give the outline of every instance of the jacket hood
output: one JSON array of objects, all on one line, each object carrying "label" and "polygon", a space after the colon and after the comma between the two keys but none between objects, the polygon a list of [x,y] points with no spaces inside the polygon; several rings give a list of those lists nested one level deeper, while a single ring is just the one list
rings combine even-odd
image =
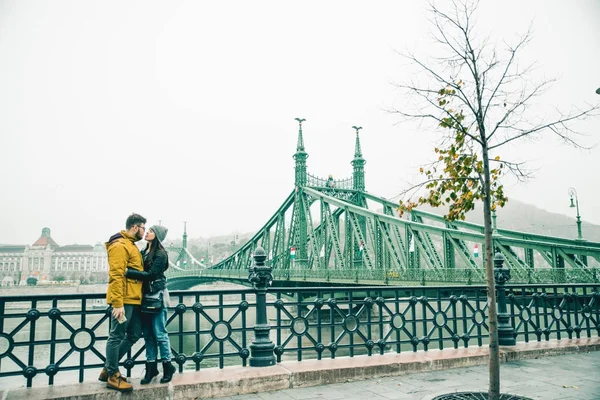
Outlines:
[{"label": "jacket hood", "polygon": [[109,246],[116,241],[121,238],[131,240],[132,242],[136,242],[138,240],[133,236],[129,235],[126,230],[121,230],[121,231],[111,236],[105,244],[107,250]]}]

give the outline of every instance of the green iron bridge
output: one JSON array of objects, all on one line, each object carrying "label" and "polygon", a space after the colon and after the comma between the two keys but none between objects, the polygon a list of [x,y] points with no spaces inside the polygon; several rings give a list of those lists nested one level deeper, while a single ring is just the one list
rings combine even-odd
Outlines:
[{"label": "green iron bridge", "polygon": [[[274,286],[336,285],[417,285],[478,284],[485,282],[485,271],[483,263],[484,245],[483,225],[461,221],[447,221],[442,216],[414,209],[407,218],[398,218],[397,203],[367,192],[365,186],[365,160],[362,153],[359,133],[360,127],[353,127],[356,132],[352,176],[344,179],[324,178],[308,173],[307,165],[308,154],[305,149],[302,127],[303,119],[296,119],[299,123],[297,146],[295,155],[295,184],[292,191],[262,228],[233,255],[210,267],[194,259],[187,249],[187,234],[184,228],[183,246],[177,250],[178,256],[169,273],[170,288],[185,289],[203,282],[222,280],[249,285],[247,279],[254,249],[260,245],[268,255],[267,263],[273,270]],[[497,228],[495,214],[493,220],[493,244],[495,252],[502,253],[512,274],[512,283],[591,283],[600,281],[600,243],[507,230]]]}]

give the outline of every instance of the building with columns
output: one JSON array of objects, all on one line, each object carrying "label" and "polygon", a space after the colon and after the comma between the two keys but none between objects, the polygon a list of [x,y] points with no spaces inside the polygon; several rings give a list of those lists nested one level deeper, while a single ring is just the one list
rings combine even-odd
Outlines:
[{"label": "building with columns", "polygon": [[90,245],[72,245],[60,246],[51,238],[51,232],[49,228],[43,228],[40,238],[31,245],[0,245],[0,281],[8,283],[4,278],[9,277],[17,284],[33,277],[39,280],[54,280],[58,277],[68,280],[88,279],[100,282],[106,281],[108,266],[106,250],[102,244]]}]

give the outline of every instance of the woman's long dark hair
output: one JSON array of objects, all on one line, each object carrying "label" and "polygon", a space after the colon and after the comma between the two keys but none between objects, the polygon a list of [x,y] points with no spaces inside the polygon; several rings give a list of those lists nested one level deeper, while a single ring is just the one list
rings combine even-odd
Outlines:
[{"label": "woman's long dark hair", "polygon": [[[169,268],[168,253],[162,244],[158,239],[155,232],[153,231],[155,235],[154,239],[148,243],[145,250],[147,263],[145,261],[145,270],[149,270],[152,266],[153,261],[156,254],[159,249],[164,251],[166,255],[167,261],[166,259],[165,272]],[[150,247],[150,251],[148,253],[148,247]]]}]

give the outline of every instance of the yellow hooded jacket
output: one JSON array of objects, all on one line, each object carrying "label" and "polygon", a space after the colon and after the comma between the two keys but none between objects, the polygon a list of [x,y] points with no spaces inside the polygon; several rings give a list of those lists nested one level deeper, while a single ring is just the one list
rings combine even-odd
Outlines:
[{"label": "yellow hooded jacket", "polygon": [[125,273],[127,266],[143,272],[143,261],[141,253],[135,244],[136,238],[127,234],[126,230],[122,230],[119,234],[113,235],[105,245],[108,253],[109,275],[109,280],[106,301],[114,308],[120,308],[125,304],[140,305],[142,298],[142,281],[126,278]]}]

